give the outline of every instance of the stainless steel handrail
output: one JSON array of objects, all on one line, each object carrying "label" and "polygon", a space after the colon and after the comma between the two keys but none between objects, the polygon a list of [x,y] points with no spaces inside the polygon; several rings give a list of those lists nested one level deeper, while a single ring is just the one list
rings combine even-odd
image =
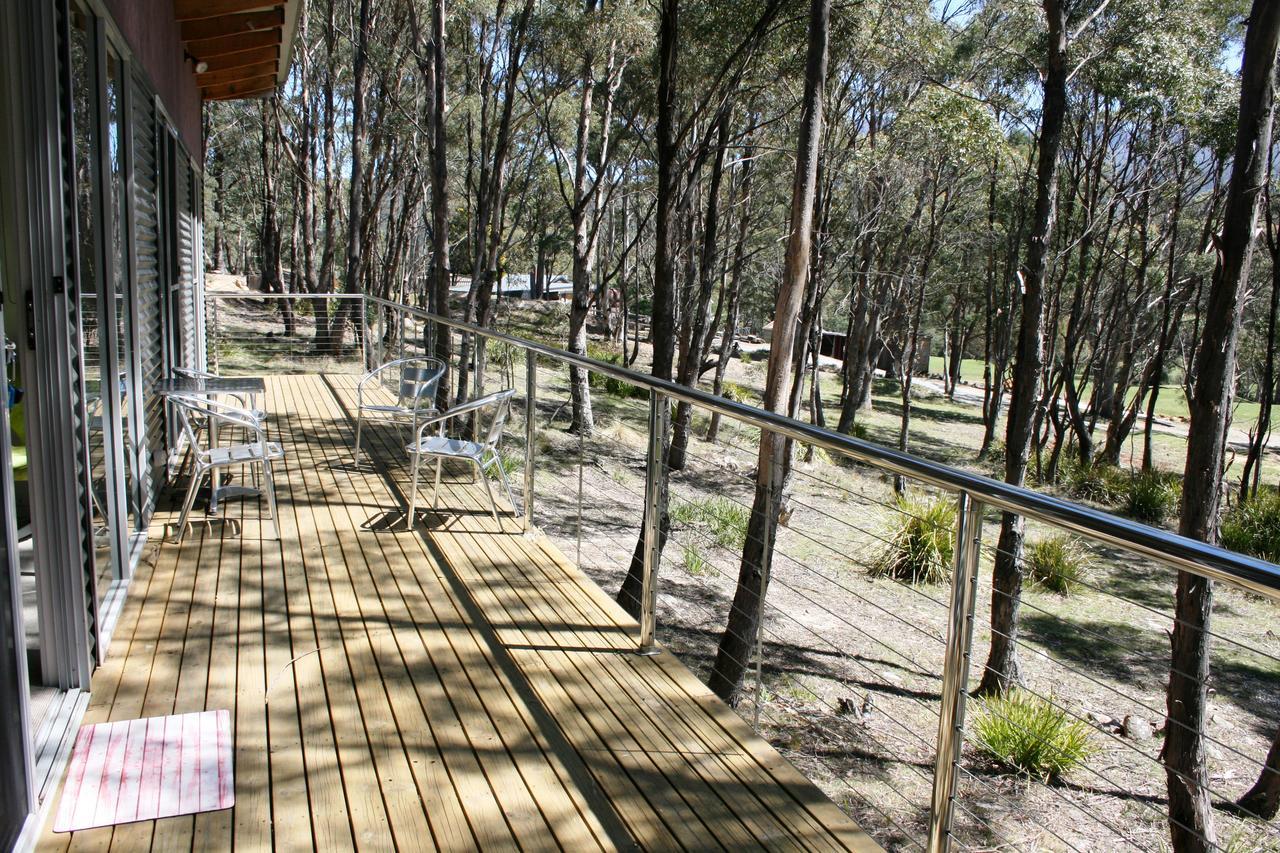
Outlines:
[{"label": "stainless steel handrail", "polygon": [[283,293],[252,291],[206,291],[204,295],[206,299],[210,297],[217,299],[322,299],[361,300],[366,298],[363,294],[341,293]]},{"label": "stainless steel handrail", "polygon": [[721,414],[728,417],[841,454],[895,474],[900,474],[950,492],[964,492],[987,506],[1035,519],[1130,551],[1177,568],[1240,587],[1280,602],[1280,566],[1183,536],[1009,484],[913,456],[794,419],[631,370],[490,329],[435,315],[422,309],[368,295],[365,299],[463,332],[514,345],[561,362],[576,365]]}]

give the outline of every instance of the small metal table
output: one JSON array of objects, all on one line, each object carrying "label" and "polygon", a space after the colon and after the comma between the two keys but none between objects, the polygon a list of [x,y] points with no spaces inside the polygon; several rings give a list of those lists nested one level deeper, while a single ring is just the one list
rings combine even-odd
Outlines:
[{"label": "small metal table", "polygon": [[265,393],[265,383],[262,377],[210,377],[206,378],[170,377],[157,382],[154,387],[154,392],[161,396],[187,395],[215,397],[221,395],[236,394],[254,397]]},{"label": "small metal table", "polygon": [[[153,392],[164,398],[175,396],[196,396],[214,398],[224,395],[237,395],[249,398],[251,407],[256,408],[258,395],[265,395],[265,380],[260,377],[171,377],[157,381]],[[211,483],[208,514],[217,515],[219,502],[230,498],[256,496],[260,494],[259,490],[253,487],[217,485]],[[217,446],[217,420],[210,419],[210,446]]]}]

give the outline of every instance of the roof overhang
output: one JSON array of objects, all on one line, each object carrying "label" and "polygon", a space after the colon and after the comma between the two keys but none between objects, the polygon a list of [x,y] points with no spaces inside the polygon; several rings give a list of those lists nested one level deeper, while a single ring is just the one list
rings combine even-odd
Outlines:
[{"label": "roof overhang", "polygon": [[285,81],[288,75],[303,0],[174,0],[175,16],[180,25],[184,48],[196,67],[196,79],[203,100],[228,100],[270,96]]}]

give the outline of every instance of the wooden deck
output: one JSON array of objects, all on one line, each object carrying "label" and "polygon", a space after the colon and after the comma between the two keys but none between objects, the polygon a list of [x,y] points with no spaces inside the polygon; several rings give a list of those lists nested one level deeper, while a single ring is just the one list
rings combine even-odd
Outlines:
[{"label": "wooden deck", "polygon": [[[408,475],[398,443],[387,429],[367,432],[375,459],[356,469],[350,463],[354,377],[293,376],[267,380],[272,429],[288,455],[278,479],[283,541],[262,540],[258,501],[231,504],[227,511],[244,517],[240,536],[229,525],[197,526],[182,544],[156,546],[139,569],[105,663],[94,676],[86,723],[229,707],[235,723],[236,806],[230,810],[59,835],[46,828],[39,849],[151,850],[366,849],[879,849],[837,808],[669,654],[634,656],[635,623],[541,535],[524,536],[516,519],[491,520],[478,485],[452,484],[442,495],[441,510],[406,532],[401,508]],[[157,513],[153,542],[173,514]]]}]

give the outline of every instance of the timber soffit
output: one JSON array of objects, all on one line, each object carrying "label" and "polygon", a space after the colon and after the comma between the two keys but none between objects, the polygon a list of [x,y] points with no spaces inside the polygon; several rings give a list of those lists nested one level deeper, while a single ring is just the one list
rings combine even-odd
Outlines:
[{"label": "timber soffit", "polygon": [[198,69],[196,76],[203,100],[237,99],[268,96],[278,88],[287,78],[303,0],[174,0],[174,11],[186,52]]}]

